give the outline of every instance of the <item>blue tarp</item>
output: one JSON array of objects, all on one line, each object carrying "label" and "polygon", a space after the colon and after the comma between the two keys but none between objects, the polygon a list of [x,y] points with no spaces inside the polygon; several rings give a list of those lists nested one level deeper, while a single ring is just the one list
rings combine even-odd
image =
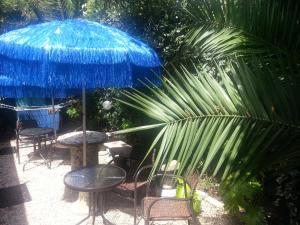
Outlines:
[{"label": "blue tarp", "polygon": [[[17,115],[20,120],[35,120],[37,123],[38,127],[47,128],[52,128],[53,126],[53,116],[51,110],[47,109],[29,109],[31,110],[27,110],[19,111],[18,110]],[[21,99],[17,99],[15,104],[19,107],[23,107],[47,105],[47,103],[46,99],[42,99],[25,98]],[[56,124],[56,130],[59,130],[60,118],[59,112],[56,112],[55,118]]]}]

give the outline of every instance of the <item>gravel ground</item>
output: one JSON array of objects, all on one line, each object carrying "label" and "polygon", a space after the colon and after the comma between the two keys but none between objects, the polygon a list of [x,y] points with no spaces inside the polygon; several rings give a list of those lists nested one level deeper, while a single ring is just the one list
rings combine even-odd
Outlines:
[{"label": "gravel ground", "polygon": [[[63,183],[63,177],[70,169],[69,153],[67,149],[63,149],[56,151],[51,171],[44,165],[31,163],[27,164],[25,172],[23,169],[23,164],[32,150],[29,146],[21,149],[21,165],[18,164],[16,154],[0,155],[0,189],[21,184],[26,184],[29,194],[29,201],[24,203],[4,208],[0,208],[0,225],[68,225],[83,224],[81,225],[91,224],[91,218],[79,223],[87,216],[88,208],[85,203],[81,201],[72,202],[63,199],[65,187]],[[202,225],[236,225],[233,219],[224,212],[222,203],[221,203],[202,193],[202,212],[198,219]],[[130,203],[110,193],[106,193],[108,210],[105,216],[112,224],[133,225],[133,210]],[[175,225],[188,224],[184,221],[177,222],[163,222],[154,224]],[[0,143],[0,148],[7,146],[15,146],[15,140],[5,143]],[[95,224],[103,224],[101,217],[97,216]],[[107,156],[104,151],[100,156],[103,161]],[[38,163],[43,161],[37,159],[33,161]],[[144,225],[143,220],[140,220],[139,225]]]}]

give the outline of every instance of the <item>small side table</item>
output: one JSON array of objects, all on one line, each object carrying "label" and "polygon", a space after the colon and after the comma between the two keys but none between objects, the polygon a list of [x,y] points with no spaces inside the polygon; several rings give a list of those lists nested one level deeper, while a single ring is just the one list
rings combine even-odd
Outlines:
[{"label": "small side table", "polygon": [[119,140],[120,141],[115,141],[107,142],[103,143],[103,147],[109,152],[114,162],[114,164],[119,166],[123,168],[126,168],[126,160],[129,158],[132,151],[132,146],[124,142]]},{"label": "small side table", "polygon": [[[100,214],[104,222],[108,220],[104,217],[103,206],[103,193],[112,189],[120,184],[125,180],[126,176],[126,172],[122,168],[112,165],[106,165],[100,164],[100,165],[85,167],[72,171],[66,174],[64,178],[64,184],[69,188],[76,191],[85,192],[89,192],[89,216],[92,216],[92,224],[94,225],[95,221],[96,214],[96,210],[98,210],[101,204]],[[100,205],[97,203],[100,198]]]}]

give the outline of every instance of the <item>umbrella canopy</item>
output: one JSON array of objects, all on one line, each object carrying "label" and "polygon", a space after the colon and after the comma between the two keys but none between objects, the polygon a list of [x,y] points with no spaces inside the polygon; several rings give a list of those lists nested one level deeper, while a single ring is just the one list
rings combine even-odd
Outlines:
[{"label": "umbrella canopy", "polygon": [[145,80],[146,78],[157,83],[156,77],[153,72],[159,73],[160,61],[155,51],[140,41],[117,29],[102,25],[98,23],[80,19],[74,20],[56,21],[35,25],[29,26],[25,28],[11,31],[0,36],[0,73],[4,74],[25,85],[33,86],[61,88],[63,86],[70,88],[81,88],[83,85],[88,88],[123,87],[130,87],[139,85],[138,79]]},{"label": "umbrella canopy", "polygon": [[[21,82],[24,86],[34,86],[50,88],[52,89],[65,87],[72,88],[78,88],[83,87],[82,91],[83,101],[83,130],[84,134],[86,129],[85,112],[85,88],[91,88],[126,87],[139,86],[141,83],[137,80],[149,80],[155,83],[160,83],[156,76],[160,71],[160,61],[155,51],[140,41],[117,29],[102,25],[98,23],[80,19],[75,20],[55,21],[31,26],[6,33],[0,36],[0,74],[4,74],[17,83]],[[85,165],[86,159],[86,144],[85,135],[83,136],[83,160]]]}]

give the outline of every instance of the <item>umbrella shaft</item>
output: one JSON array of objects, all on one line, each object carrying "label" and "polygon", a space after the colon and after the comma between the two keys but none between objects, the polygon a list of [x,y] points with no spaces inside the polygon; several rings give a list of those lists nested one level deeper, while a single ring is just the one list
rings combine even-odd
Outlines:
[{"label": "umbrella shaft", "polygon": [[86,93],[85,88],[83,85],[82,92],[82,111],[83,127],[83,166],[86,166],[86,153],[87,149],[86,136]]}]

